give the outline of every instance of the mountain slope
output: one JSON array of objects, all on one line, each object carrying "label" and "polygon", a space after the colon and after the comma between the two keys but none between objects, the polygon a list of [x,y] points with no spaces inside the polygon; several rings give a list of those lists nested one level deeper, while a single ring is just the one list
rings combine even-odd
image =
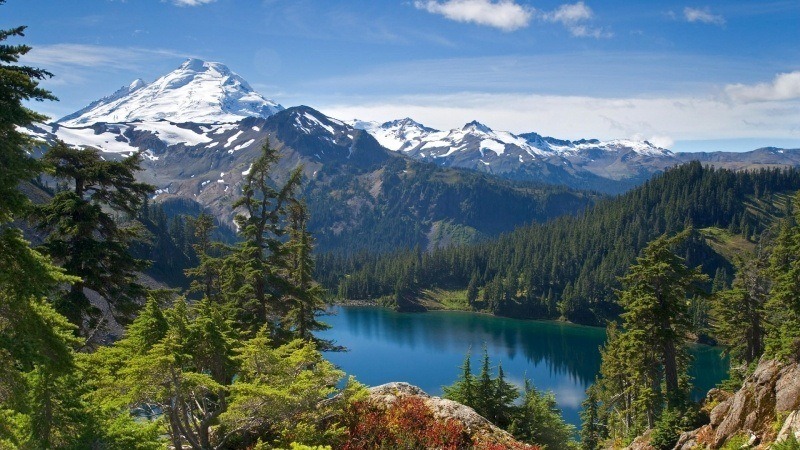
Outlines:
[{"label": "mountain slope", "polygon": [[87,127],[39,126],[30,131],[45,140],[60,138],[73,145],[90,145],[103,149],[107,157],[120,157],[142,149],[145,155],[143,179],[159,188],[154,201],[161,202],[181,198],[200,204],[230,226],[234,213],[230,206],[239,193],[245,174],[267,140],[283,155],[275,170],[279,182],[295,166],[302,163],[306,179],[304,190],[311,212],[310,230],[315,234],[319,250],[352,253],[365,250],[382,252],[417,246],[423,249],[481,240],[526,224],[580,211],[597,199],[596,195],[572,191],[566,188],[508,181],[471,171],[445,168],[415,160],[383,148],[371,135],[305,106],[286,109],[266,118],[248,118],[231,124],[199,124],[156,121],[115,124],[98,123]]},{"label": "mountain slope", "polygon": [[245,80],[220,63],[189,59],[177,69],[148,84],[139,79],[109,96],[95,102],[85,108],[56,121],[60,124],[73,127],[90,125],[102,122],[117,123],[137,121],[155,121],[163,119],[183,123],[187,122],[206,123],[234,122],[246,117],[266,117],[284,108],[255,92]]},{"label": "mountain slope", "polygon": [[[398,291],[397,280],[407,280],[400,290],[405,301],[412,301],[425,289],[465,290],[471,283],[478,294],[470,303],[472,307],[514,317],[539,318],[565,317],[575,322],[598,324],[619,313],[613,297],[618,280],[646,244],[663,233],[673,234],[691,226],[696,228],[717,227],[751,238],[784,213],[785,194],[800,189],[800,170],[792,169],[739,172],[702,167],[698,161],[674,169],[617,198],[605,200],[578,217],[563,217],[543,224],[524,227],[485,243],[438,250],[420,260],[416,255],[407,253],[384,256],[366,256],[356,261],[326,260],[319,272],[330,287],[352,299],[366,299],[392,295]],[[713,276],[720,267],[733,274],[732,266],[701,233],[695,232],[679,254],[688,256],[689,266],[702,265],[705,272]]]}]

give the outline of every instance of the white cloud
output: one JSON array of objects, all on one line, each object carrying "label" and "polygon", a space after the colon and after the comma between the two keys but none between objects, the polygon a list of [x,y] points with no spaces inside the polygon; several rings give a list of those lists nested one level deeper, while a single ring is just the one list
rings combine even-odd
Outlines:
[{"label": "white cloud", "polygon": [[559,23],[566,27],[573,36],[579,37],[607,38],[612,36],[613,34],[600,28],[589,27],[585,23],[594,17],[593,11],[582,1],[572,4],[564,4],[560,6],[552,12],[542,14],[542,18],[547,21],[555,23]]},{"label": "white cloud", "polygon": [[215,0],[172,0],[172,3],[176,5],[177,6],[197,6],[214,2]]},{"label": "white cloud", "polygon": [[592,10],[581,1],[574,4],[564,4],[552,12],[547,15],[548,19],[552,21],[567,24],[575,23],[590,19],[594,16]]},{"label": "white cloud", "polygon": [[96,69],[140,70],[141,63],[150,61],[154,58],[182,58],[190,56],[186,54],[165,49],[146,49],[134,47],[118,47],[78,44],[55,44],[51,45],[38,45],[21,59],[26,63],[50,68],[57,67],[76,67]]},{"label": "white cloud", "polygon": [[701,9],[697,8],[685,7],[683,11],[685,20],[691,23],[699,22],[708,24],[723,25],[725,24],[725,19],[720,15],[712,14],[708,8]]},{"label": "white cloud", "polygon": [[473,23],[492,27],[509,32],[528,26],[534,12],[532,8],[518,4],[512,0],[448,0],[441,2],[434,0],[415,0],[414,6],[419,9],[424,10],[430,13],[442,15],[448,19],[460,22]]},{"label": "white cloud", "polygon": [[771,82],[752,85],[738,84],[730,84],[725,87],[725,92],[730,100],[741,103],[756,102],[792,100],[800,99],[800,71],[793,72],[778,74]]}]

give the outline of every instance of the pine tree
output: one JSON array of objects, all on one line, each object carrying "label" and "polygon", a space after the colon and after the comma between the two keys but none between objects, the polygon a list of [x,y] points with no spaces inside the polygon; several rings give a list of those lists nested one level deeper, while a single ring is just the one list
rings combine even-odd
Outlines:
[{"label": "pine tree", "polygon": [[467,287],[467,302],[470,308],[474,308],[475,304],[478,297],[478,287],[477,274],[473,274],[470,279],[469,283]]},{"label": "pine tree", "polygon": [[[64,389],[66,381],[74,369],[74,355],[72,348],[79,343],[72,335],[72,326],[45,301],[44,297],[59,283],[77,282],[76,278],[67,276],[46,257],[31,247],[11,221],[23,219],[31,204],[17,186],[35,177],[41,166],[26,153],[33,142],[17,129],[46,118],[21,105],[23,101],[55,100],[49,92],[39,87],[38,82],[53,75],[44,70],[16,64],[31,48],[26,45],[0,45],[0,445],[14,445],[25,448],[49,448],[70,437],[61,433],[75,424],[60,416],[62,400],[71,404],[75,391]],[[0,31],[0,43],[10,38],[24,36],[25,26]]]},{"label": "pine tree", "polygon": [[581,450],[595,450],[599,449],[604,436],[603,424],[601,422],[599,401],[596,390],[595,385],[591,385],[586,392],[586,399],[582,402],[580,414],[581,419],[580,442],[580,446]]},{"label": "pine tree", "polygon": [[494,416],[491,418],[492,422],[502,428],[507,429],[512,422],[516,411],[514,403],[519,396],[517,388],[512,384],[506,381],[501,363],[498,363],[497,376],[494,381],[495,383],[495,391],[492,396],[496,405],[494,409]]},{"label": "pine tree", "polygon": [[481,365],[481,369],[477,378],[476,389],[476,401],[473,407],[479,414],[486,418],[490,419],[495,416],[497,403],[494,397],[495,391],[495,384],[491,376],[490,365],[490,361],[486,345],[483,346],[483,356]]},{"label": "pine tree", "polygon": [[476,404],[476,382],[475,377],[472,373],[471,368],[471,353],[468,351],[461,368],[461,373],[458,379],[450,386],[443,386],[443,397],[472,407]]},{"label": "pine tree", "polygon": [[523,398],[510,429],[517,439],[549,449],[576,449],[576,443],[571,439],[574,432],[574,427],[564,422],[557,404],[555,396],[552,392],[540,393],[531,382],[526,379],[524,389]]},{"label": "pine tree", "polygon": [[272,169],[280,157],[277,151],[270,147],[268,140],[262,147],[261,156],[254,161],[245,179],[241,197],[234,203],[233,208],[242,208],[245,212],[234,217],[242,239],[223,263],[224,278],[222,287],[241,310],[241,319],[254,332],[267,322],[275,333],[280,329],[280,322],[287,312],[286,305],[281,304],[280,299],[287,290],[286,280],[281,275],[280,270],[285,261],[285,247],[282,238],[286,232],[285,216],[287,207],[301,181],[301,168],[293,170],[284,184],[275,189],[271,176]]},{"label": "pine tree", "polygon": [[602,350],[601,377],[598,383],[598,394],[607,412],[609,433],[611,438],[628,439],[655,425],[664,408],[680,409],[687,405],[690,386],[687,373],[689,357],[685,340],[691,325],[687,304],[687,294],[700,293],[697,286],[708,279],[697,269],[687,269],[683,259],[674,253],[673,248],[689,236],[691,229],[672,237],[662,236],[649,244],[621,280],[624,288],[618,293],[620,303],[624,308],[622,327],[609,326],[607,343]]},{"label": "pine tree", "polygon": [[619,295],[621,305],[626,309],[622,315],[624,332],[639,335],[653,348],[662,370],[666,389],[666,400],[671,405],[684,401],[688,393],[685,386],[681,386],[680,381],[688,363],[688,355],[685,342],[690,326],[687,305],[687,294],[692,293],[700,293],[698,285],[708,279],[701,273],[699,268],[690,269],[685,266],[684,260],[671,251],[677,244],[687,238],[691,231],[687,231],[670,238],[663,236],[650,243],[643,251],[637,262],[621,280],[624,288]]},{"label": "pine tree", "polygon": [[314,265],[313,252],[313,238],[307,230],[307,224],[309,217],[305,203],[301,201],[293,201],[289,206],[289,239],[286,245],[288,267],[286,276],[289,286],[287,298],[289,311],[285,323],[295,337],[308,341],[313,341],[322,350],[332,348],[331,342],[314,337],[313,332],[324,330],[330,327],[326,324],[321,322],[316,318],[326,309],[326,304],[323,299],[323,291],[320,285],[313,280]]},{"label": "pine tree", "polygon": [[771,280],[768,272],[769,266],[768,254],[760,245],[756,253],[742,256],[737,261],[738,269],[731,289],[716,292],[712,311],[715,334],[720,342],[725,345],[726,352],[731,358],[732,368],[742,363],[746,366],[759,358],[763,352],[764,346],[766,321],[764,308],[769,295]]},{"label": "pine tree", "polygon": [[220,287],[220,282],[221,258],[211,255],[216,246],[211,237],[213,231],[215,227],[213,217],[205,213],[201,213],[198,217],[191,222],[194,227],[194,235],[196,242],[192,246],[195,253],[198,259],[198,266],[184,270],[185,274],[189,277],[193,278],[190,287],[190,292],[201,292],[204,297],[212,300],[219,301]]},{"label": "pine tree", "polygon": [[83,290],[88,288],[102,294],[123,319],[134,310],[136,299],[143,297],[144,289],[136,280],[135,272],[144,269],[148,263],[131,257],[128,249],[130,242],[138,236],[138,229],[133,226],[122,226],[112,213],[134,216],[146,195],[153,191],[153,186],[135,181],[135,173],[140,170],[141,154],[136,154],[121,161],[104,160],[96,149],[74,149],[59,141],[46,152],[43,159],[52,175],[69,183],[70,189],[59,191],[49,203],[38,207],[39,228],[48,232],[43,249],[64,267],[69,274],[80,277],[82,281],[74,283],[59,305],[59,310],[75,324],[81,326],[85,315],[96,316],[98,311],[93,310]]},{"label": "pine tree", "polygon": [[768,329],[769,334],[766,345],[769,356],[784,359],[800,359],[800,192],[794,198],[794,221],[784,221],[774,247],[770,263],[774,283],[766,306],[771,323]]}]

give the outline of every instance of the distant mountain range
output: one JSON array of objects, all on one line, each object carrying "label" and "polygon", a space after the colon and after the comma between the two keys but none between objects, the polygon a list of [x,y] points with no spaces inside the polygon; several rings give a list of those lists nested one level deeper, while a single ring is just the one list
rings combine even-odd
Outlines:
[{"label": "distant mountain range", "polygon": [[[189,60],[173,72],[148,85],[139,82],[54,123],[31,126],[27,132],[45,142],[60,139],[73,146],[98,147],[110,159],[142,151],[145,158],[142,178],[158,188],[154,200],[168,204],[171,212],[196,211],[200,205],[231,226],[234,213],[231,206],[254,159],[267,139],[284,155],[275,170],[278,181],[297,165],[302,163],[306,179],[304,193],[311,211],[311,227],[319,249],[349,253],[367,249],[381,251],[417,246],[423,249],[484,239],[523,224],[578,212],[593,202],[597,195],[572,191],[564,187],[514,182],[468,170],[447,168],[421,162],[382,147],[370,134],[306,106],[286,108],[263,98],[249,109],[236,102],[252,94],[244,81],[220,64]],[[187,110],[173,105],[205,105]]]},{"label": "distant mountain range", "polygon": [[144,178],[158,187],[157,201],[190,200],[210,209],[226,223],[232,223],[230,205],[262,143],[267,139],[284,153],[279,169],[285,173],[297,164],[304,164],[308,180],[307,189],[320,245],[323,249],[407,246],[431,247],[490,236],[528,222],[580,211],[596,197],[564,188],[589,189],[610,193],[622,192],[675,165],[692,159],[735,169],[800,164],[800,149],[762,149],[744,153],[674,153],[645,141],[561,140],[532,133],[514,135],[473,121],[458,129],[440,132],[408,119],[382,123],[337,120],[308,107],[285,108],[255,92],[246,81],[222,64],[191,59],[150,84],[139,80],[53,123],[32,125],[27,132],[45,141],[62,140],[73,146],[98,148],[111,158],[143,150],[146,161]]}]

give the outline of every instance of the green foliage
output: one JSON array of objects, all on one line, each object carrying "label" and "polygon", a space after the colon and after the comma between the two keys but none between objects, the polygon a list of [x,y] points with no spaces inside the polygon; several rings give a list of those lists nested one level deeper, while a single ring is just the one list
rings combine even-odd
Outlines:
[{"label": "green foliage", "polygon": [[471,406],[477,404],[477,390],[475,377],[472,373],[471,368],[471,354],[468,352],[461,367],[461,375],[451,386],[442,386],[444,398],[450,399],[459,403]]},{"label": "green foliage", "polygon": [[289,239],[285,246],[287,255],[286,262],[287,267],[285,276],[288,287],[282,302],[287,303],[288,311],[284,321],[284,327],[295,336],[301,339],[315,342],[322,350],[332,348],[332,343],[316,338],[313,332],[329,329],[328,325],[321,322],[317,319],[318,315],[324,312],[327,306],[323,298],[324,292],[320,285],[313,280],[314,262],[313,255],[313,238],[307,230],[308,212],[304,202],[292,201],[289,206]]},{"label": "green foliage", "polygon": [[253,334],[264,324],[269,323],[273,334],[277,334],[282,325],[281,321],[287,313],[287,307],[280,299],[288,289],[286,277],[280,270],[284,265],[287,249],[282,238],[286,233],[286,208],[292,200],[301,180],[301,168],[295,169],[283,185],[275,188],[270,171],[281,156],[266,142],[262,148],[262,153],[253,163],[245,179],[241,197],[234,203],[233,207],[242,209],[246,212],[235,217],[241,239],[223,263],[221,288],[226,292],[228,301],[236,305],[240,311],[240,321],[247,324]]},{"label": "green foliage", "polygon": [[675,445],[682,432],[693,428],[696,424],[694,419],[696,414],[687,413],[687,411],[673,408],[667,408],[661,415],[655,426],[651,435],[650,445],[659,450],[671,450]]},{"label": "green foliage", "polygon": [[575,431],[573,426],[564,422],[556,401],[555,396],[552,392],[541,393],[526,379],[523,400],[516,413],[509,429],[516,438],[525,442],[534,443],[542,446],[546,449],[575,449],[578,445],[571,439]]},{"label": "green foliage", "polygon": [[788,438],[783,441],[774,443],[770,448],[773,450],[800,450],[800,443],[793,433],[790,433]]},{"label": "green foliage", "polygon": [[607,342],[602,351],[601,376],[597,385],[599,398],[605,410],[606,424],[611,438],[625,440],[655,426],[665,407],[685,412],[691,386],[686,373],[690,361],[685,340],[690,328],[686,296],[695,291],[698,285],[707,279],[699,270],[687,268],[683,259],[673,253],[673,248],[689,234],[685,232],[670,238],[663,236],[648,244],[622,281],[624,289],[619,292],[620,303],[625,309],[621,328],[609,325]]},{"label": "green foliage", "polygon": [[580,450],[595,450],[599,449],[607,434],[605,425],[603,421],[601,406],[599,402],[596,385],[592,384],[586,391],[586,399],[582,402],[580,414],[581,419],[580,440]]},{"label": "green foliage", "polygon": [[800,192],[794,199],[795,214],[792,221],[786,221],[781,228],[780,233],[776,241],[771,259],[771,269],[773,273],[774,283],[770,297],[766,304],[770,320],[769,336],[767,342],[767,353],[771,356],[779,358],[796,360],[800,359]]},{"label": "green foliage", "polygon": [[153,186],[135,181],[134,174],[140,170],[141,155],[137,154],[120,161],[104,160],[97,149],[74,149],[59,141],[45,152],[43,159],[49,172],[57,179],[65,181],[72,187],[58,192],[49,203],[37,207],[36,214],[39,219],[38,229],[48,232],[42,248],[70,274],[81,278],[57,304],[59,310],[78,326],[82,326],[84,315],[96,316],[100,313],[92,308],[82,289],[89,288],[103,295],[123,319],[135,309],[135,300],[144,296],[144,288],[136,282],[135,272],[146,267],[147,262],[133,258],[128,249],[130,242],[138,236],[138,228],[121,225],[112,213],[134,215],[147,194],[153,191]]},{"label": "green foliage", "polygon": [[443,387],[444,397],[472,407],[477,413],[490,420],[496,425],[509,431],[519,440],[551,449],[567,449],[577,447],[573,439],[574,427],[565,423],[552,392],[543,393],[537,390],[530,381],[526,380],[521,405],[515,402],[521,395],[515,386],[505,381],[502,366],[498,364],[496,377],[491,378],[491,364],[485,347],[480,372],[477,377],[471,372],[470,355],[466,356],[461,368],[463,372],[452,385]]},{"label": "green foliage", "polygon": [[312,343],[300,340],[296,340],[277,348],[272,348],[266,328],[254,338],[244,343],[238,358],[240,365],[237,382],[232,385],[229,406],[222,419],[228,429],[236,429],[247,435],[268,437],[271,442],[280,442],[286,446],[292,441],[319,444],[334,441],[342,431],[324,421],[336,404],[345,405],[361,388],[357,385],[348,386],[343,395],[325,408],[318,408],[319,403],[338,391],[336,385],[344,374],[321,356]]},{"label": "green foliage", "polygon": [[732,368],[741,365],[746,366],[758,360],[764,349],[765,329],[766,325],[765,308],[772,282],[769,272],[768,254],[764,246],[759,246],[757,253],[744,255],[737,260],[738,270],[731,289],[719,291],[715,294],[712,312],[714,330],[720,343],[726,346],[726,353],[730,356]]},{"label": "green foliage", "polygon": [[[36,121],[42,121],[47,119],[22,105],[24,101],[56,100],[52,94],[38,86],[40,81],[52,77],[51,73],[42,69],[17,64],[20,58],[32,49],[26,45],[17,45],[3,44],[0,49],[0,223],[7,223],[20,216],[28,206],[28,199],[17,189],[19,182],[34,178],[39,172],[39,164],[27,154],[26,150],[32,143],[28,137],[18,131],[16,127],[24,127]],[[22,26],[0,31],[0,43],[15,37],[22,37],[26,27]]]}]

